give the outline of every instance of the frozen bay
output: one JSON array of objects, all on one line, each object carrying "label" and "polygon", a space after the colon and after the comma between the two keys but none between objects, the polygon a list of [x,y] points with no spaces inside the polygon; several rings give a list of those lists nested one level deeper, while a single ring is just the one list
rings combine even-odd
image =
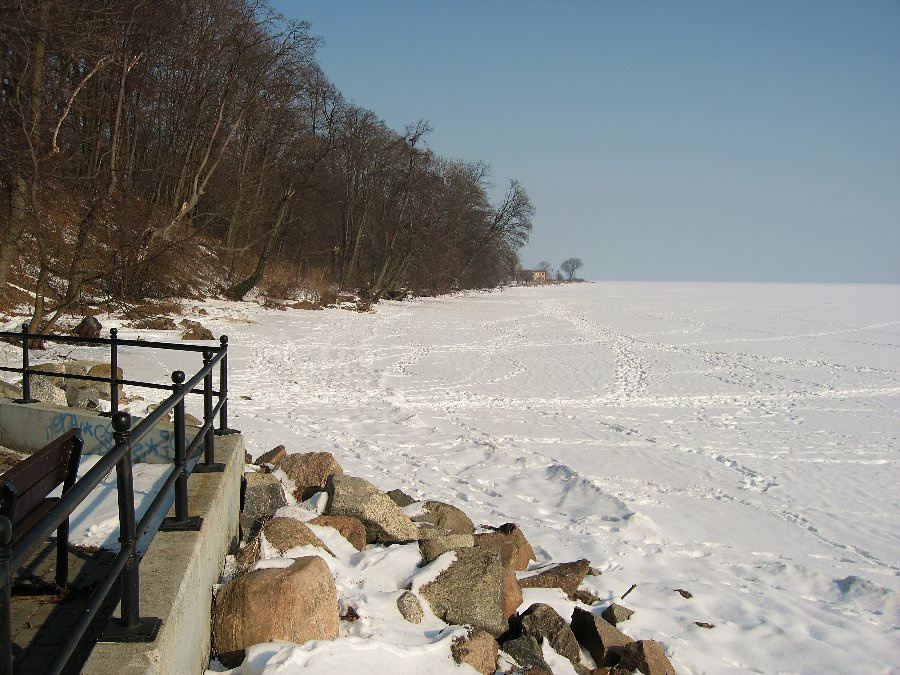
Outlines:
[{"label": "frozen bay", "polygon": [[[386,489],[402,487],[417,497],[444,500],[466,509],[477,523],[518,522],[541,556],[557,560],[587,557],[604,572],[590,587],[612,601],[636,583],[625,603],[637,611],[625,632],[662,641],[679,672],[888,672],[898,649],[900,542],[900,414],[900,286],[594,283],[382,304],[369,314],[346,312],[265,312],[249,306],[222,305],[221,331],[231,335],[233,395],[252,398],[234,404],[232,418],[258,453],[282,442],[292,451],[331,450],[347,470]],[[247,323],[233,322],[239,306]],[[675,588],[692,592],[686,600]]]},{"label": "frozen bay", "polygon": [[[606,282],[555,287],[536,287],[380,304],[372,312],[267,310],[252,303],[206,302],[203,323],[230,340],[230,425],[242,430],[252,455],[283,443],[290,452],[330,450],[348,473],[368,479],[383,489],[402,488],[416,498],[441,500],[463,508],[477,524],[518,523],[543,561],[589,558],[604,574],[587,580],[586,587],[607,602],[638,586],[623,602],[636,613],[622,628],[635,638],[660,640],[679,673],[772,672],[894,672],[900,619],[900,286],[618,283]],[[126,352],[119,360],[129,378],[152,379],[177,365]],[[108,320],[125,336],[172,340],[168,332],[137,331]]]}]

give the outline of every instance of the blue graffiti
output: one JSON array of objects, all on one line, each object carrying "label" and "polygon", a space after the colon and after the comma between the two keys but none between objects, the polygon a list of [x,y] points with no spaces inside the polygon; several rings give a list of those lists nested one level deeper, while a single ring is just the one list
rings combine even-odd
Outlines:
[{"label": "blue graffiti", "polygon": [[[99,449],[94,452],[106,453],[114,444],[114,434],[110,423],[104,423],[90,419],[79,419],[78,415],[71,413],[61,413],[51,418],[44,430],[45,442],[48,442],[73,428],[80,427],[87,447],[95,446]],[[141,441],[132,446],[132,456],[136,462],[148,462],[165,463],[173,460],[174,454],[174,447],[172,441],[172,435],[169,430],[159,429],[151,433]],[[95,443],[90,443],[91,438]]]}]

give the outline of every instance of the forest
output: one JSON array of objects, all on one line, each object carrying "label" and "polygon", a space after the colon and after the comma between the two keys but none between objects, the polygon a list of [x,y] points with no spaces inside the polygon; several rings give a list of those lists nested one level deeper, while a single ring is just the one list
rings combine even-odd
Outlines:
[{"label": "forest", "polygon": [[264,298],[310,298],[323,304],[342,290],[359,295],[363,307],[398,293],[439,294],[459,289],[495,286],[512,278],[518,265],[517,253],[531,232],[534,208],[524,187],[516,179],[496,193],[487,163],[439,157],[427,147],[428,122],[418,119],[402,130],[391,129],[373,112],[345,99],[315,60],[321,41],[307,22],[287,20],[262,0],[0,0],[0,299],[7,307],[24,301],[32,304],[30,331],[50,332],[61,318],[100,303],[117,305],[213,294],[240,300],[252,292]]}]

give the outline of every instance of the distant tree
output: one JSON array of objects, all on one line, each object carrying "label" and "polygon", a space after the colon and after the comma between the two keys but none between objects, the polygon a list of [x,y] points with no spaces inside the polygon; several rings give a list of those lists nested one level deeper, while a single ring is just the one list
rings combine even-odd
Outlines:
[{"label": "distant tree", "polygon": [[561,263],[561,269],[567,276],[568,280],[573,280],[575,274],[583,265],[582,259],[573,257],[567,259]]},{"label": "distant tree", "polygon": [[549,262],[545,261],[541,261],[536,268],[537,270],[546,272],[548,279],[552,277],[553,270],[552,266]]}]

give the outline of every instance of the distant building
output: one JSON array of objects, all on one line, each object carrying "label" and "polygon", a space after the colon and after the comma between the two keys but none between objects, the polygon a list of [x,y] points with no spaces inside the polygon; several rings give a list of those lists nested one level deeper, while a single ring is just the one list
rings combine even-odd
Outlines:
[{"label": "distant building", "polygon": [[518,276],[519,283],[525,283],[544,284],[548,282],[548,273],[544,270],[528,270],[522,269]]}]

